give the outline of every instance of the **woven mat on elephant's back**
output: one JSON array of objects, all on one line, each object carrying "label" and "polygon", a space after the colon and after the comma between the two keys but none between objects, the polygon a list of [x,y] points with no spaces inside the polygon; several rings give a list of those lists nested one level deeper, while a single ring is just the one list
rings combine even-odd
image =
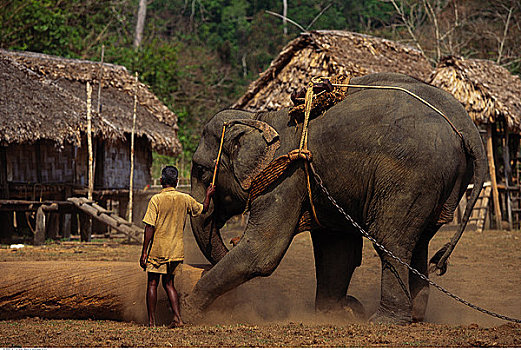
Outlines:
[{"label": "woven mat on elephant's back", "polygon": [[[348,88],[346,87],[334,87],[333,91],[331,92],[322,91],[314,94],[310,115],[310,119],[316,118],[335,105],[340,102],[346,97]],[[294,107],[290,109],[289,114],[292,119],[301,122],[304,120],[305,108],[305,86],[300,94],[302,97],[298,99]],[[332,84],[349,84],[349,77],[345,75],[337,75],[339,76],[334,76],[329,79]]]}]

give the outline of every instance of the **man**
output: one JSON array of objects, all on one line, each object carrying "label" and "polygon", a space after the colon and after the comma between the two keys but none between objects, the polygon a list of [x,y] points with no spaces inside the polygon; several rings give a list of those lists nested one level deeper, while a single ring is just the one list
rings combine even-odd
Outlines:
[{"label": "man", "polygon": [[140,260],[140,266],[148,272],[147,294],[146,298],[149,322],[149,326],[155,326],[155,311],[157,300],[157,288],[161,275],[163,286],[167,294],[174,316],[171,327],[179,327],[184,325],[180,315],[178,295],[174,285],[174,273],[177,267],[184,260],[183,232],[187,214],[197,216],[207,211],[211,197],[215,192],[215,187],[210,185],[206,192],[206,197],[203,204],[198,203],[194,198],[189,195],[176,191],[178,180],[178,170],[172,166],[167,166],[162,171],[161,184],[163,188],[160,193],[153,196],[150,201],[143,221],[146,225],[144,235],[143,248]]}]

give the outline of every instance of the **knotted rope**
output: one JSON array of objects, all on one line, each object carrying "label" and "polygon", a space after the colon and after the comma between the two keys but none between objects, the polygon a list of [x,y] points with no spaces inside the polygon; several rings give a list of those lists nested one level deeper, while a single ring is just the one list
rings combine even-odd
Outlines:
[{"label": "knotted rope", "polygon": [[250,209],[251,202],[261,194],[289,168],[290,164],[297,160],[302,159],[308,162],[311,161],[311,153],[307,150],[293,150],[287,154],[280,156],[269,163],[270,164],[258,174],[252,182],[245,211]]}]

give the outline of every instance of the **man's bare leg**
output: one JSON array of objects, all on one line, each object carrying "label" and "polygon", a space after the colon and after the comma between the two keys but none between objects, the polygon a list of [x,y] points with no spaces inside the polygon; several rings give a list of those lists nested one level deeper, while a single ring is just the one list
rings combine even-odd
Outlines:
[{"label": "man's bare leg", "polygon": [[149,323],[149,326],[152,327],[156,325],[155,318],[155,313],[157,301],[157,287],[159,283],[160,274],[156,273],[148,272],[147,295],[146,299]]},{"label": "man's bare leg", "polygon": [[178,294],[174,286],[174,275],[170,274],[165,274],[167,275],[163,275],[162,280],[163,286],[167,294],[171,307],[173,311],[174,315],[173,321],[171,325],[172,327],[176,327],[183,326],[184,324],[181,318],[179,306],[179,301]]}]

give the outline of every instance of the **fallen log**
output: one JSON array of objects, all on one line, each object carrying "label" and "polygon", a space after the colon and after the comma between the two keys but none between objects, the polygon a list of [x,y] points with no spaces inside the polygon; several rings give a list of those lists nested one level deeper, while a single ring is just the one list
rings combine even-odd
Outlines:
[{"label": "fallen log", "polygon": [[[146,292],[146,273],[140,269],[138,262],[119,262],[71,261],[64,262],[46,261],[36,261],[34,262],[0,262],[0,269],[4,276],[0,281],[0,320],[28,317],[38,317],[54,319],[68,318],[75,319],[105,319],[144,322],[146,318],[145,296]],[[206,267],[182,264],[175,277],[175,285],[181,298],[189,294],[201,276]],[[170,321],[173,314],[169,311],[166,295],[160,286],[158,293],[158,322],[163,318],[165,323]]]}]

